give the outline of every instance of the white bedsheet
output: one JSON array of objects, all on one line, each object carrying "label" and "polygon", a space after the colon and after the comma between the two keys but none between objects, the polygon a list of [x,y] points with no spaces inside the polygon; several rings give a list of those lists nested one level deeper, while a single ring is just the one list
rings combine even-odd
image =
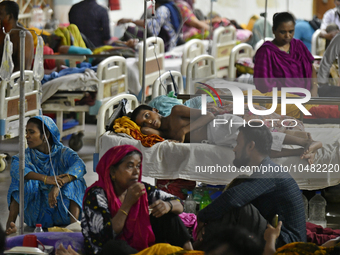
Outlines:
[{"label": "white bedsheet", "polygon": [[[242,173],[238,172],[232,173],[227,173],[221,172],[217,173],[199,172],[194,169],[200,166],[216,166],[216,162],[223,160],[225,166],[232,166],[232,162],[234,158],[234,153],[231,148],[205,144],[180,144],[166,141],[156,144],[150,148],[143,147],[139,141],[131,138],[121,137],[107,132],[100,138],[99,145],[99,158],[110,148],[117,145],[129,144],[133,145],[142,151],[143,155],[143,176],[161,179],[175,179],[180,178],[190,180],[198,181],[210,184],[227,184],[234,178]],[[298,184],[300,189],[313,190],[335,185],[340,183],[340,172],[334,172],[334,166],[339,170],[340,158],[340,134],[339,129],[333,128],[312,128],[305,130],[311,133],[314,140],[318,140],[323,142],[323,148],[319,150],[316,156],[315,164],[316,168],[325,169],[328,171],[324,173],[299,172],[308,165],[306,161],[297,157],[288,157],[273,160],[277,163],[291,168],[291,174]],[[333,174],[329,171],[333,167]],[[294,165],[296,170],[294,173]]]},{"label": "white bedsheet", "polygon": [[45,102],[49,98],[55,94],[58,90],[67,91],[98,91],[98,85],[99,81],[94,71],[90,69],[85,69],[85,73],[76,73],[63,76],[57,78],[47,82],[42,85],[42,102]]}]

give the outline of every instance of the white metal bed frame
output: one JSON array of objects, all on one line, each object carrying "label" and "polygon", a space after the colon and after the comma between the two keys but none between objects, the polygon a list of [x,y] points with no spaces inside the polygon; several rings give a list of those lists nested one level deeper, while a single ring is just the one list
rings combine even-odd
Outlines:
[{"label": "white metal bed frame", "polygon": [[[43,113],[56,113],[56,124],[63,138],[64,137],[73,134],[69,142],[69,146],[76,151],[82,147],[82,133],[85,129],[85,113],[91,111],[91,107],[87,105],[75,105],[75,99],[80,99],[83,97],[83,93],[77,93],[58,92],[54,96],[59,98],[57,100],[52,97],[42,104]],[[124,93],[127,93],[128,89],[127,84],[127,70],[125,58],[118,56],[113,56],[105,59],[98,65],[97,74],[99,81],[96,100],[96,106],[98,108],[113,96]],[[66,130],[63,129],[63,113],[74,112],[78,113],[78,119],[79,123],[80,124]],[[64,101],[69,103],[69,105],[65,105]]]}]

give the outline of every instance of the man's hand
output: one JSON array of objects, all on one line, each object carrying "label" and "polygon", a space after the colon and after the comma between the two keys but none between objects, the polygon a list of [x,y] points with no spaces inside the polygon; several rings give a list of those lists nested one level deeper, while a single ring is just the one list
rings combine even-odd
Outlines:
[{"label": "man's hand", "polygon": [[326,34],[325,38],[329,40],[331,40],[340,32],[337,30],[333,30],[335,31],[332,31]]},{"label": "man's hand", "polygon": [[158,218],[169,212],[171,207],[170,206],[169,202],[166,202],[162,200],[158,200],[153,203],[153,204],[148,207],[152,210],[151,213],[154,217]]},{"label": "man's hand", "polygon": [[119,25],[132,22],[134,20],[130,19],[127,19],[123,18],[119,20],[118,19],[117,25]]},{"label": "man's hand", "polygon": [[267,223],[267,228],[264,233],[264,238],[266,242],[269,242],[275,240],[279,237],[281,229],[282,223],[282,221],[280,221],[279,220],[278,225],[275,229],[272,225],[268,224]]}]

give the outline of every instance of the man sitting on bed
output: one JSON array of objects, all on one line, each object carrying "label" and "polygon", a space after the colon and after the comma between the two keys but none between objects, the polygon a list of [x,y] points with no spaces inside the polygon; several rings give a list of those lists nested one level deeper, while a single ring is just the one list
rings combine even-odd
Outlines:
[{"label": "man sitting on bed", "polygon": [[[240,183],[235,185],[224,192],[210,204],[199,212],[197,231],[198,237],[197,241],[194,245],[194,249],[199,249],[204,248],[205,240],[213,233],[217,226],[224,225],[224,226],[231,225],[247,228],[256,237],[261,239],[264,246],[263,235],[268,223],[271,223],[275,215],[278,214],[278,218],[284,222],[277,244],[277,248],[292,242],[306,242],[306,227],[303,202],[298,185],[288,172],[283,172],[281,167],[270,160],[268,156],[271,148],[272,140],[269,129],[265,126],[252,127],[257,124],[253,123],[251,128],[248,124],[239,128],[239,133],[237,137],[237,144],[234,149],[235,157],[233,163],[237,168],[250,167],[254,170],[256,165],[258,170]],[[277,172],[260,172],[266,168],[273,167],[281,170]]]},{"label": "man sitting on bed", "polygon": [[[0,3],[0,48],[0,60],[2,60],[4,48],[4,42],[5,36],[3,28],[7,34],[12,29],[13,29],[10,34],[10,40],[13,44],[13,53],[12,58],[14,67],[13,72],[20,71],[20,39],[19,35],[20,31],[26,29],[18,23],[19,7],[17,3],[13,1],[5,0]],[[26,30],[25,43],[25,64],[24,66],[25,70],[31,70],[33,58],[34,48],[33,38],[30,32]]]},{"label": "man sitting on bed", "polygon": [[[131,120],[141,127],[141,133],[148,135],[155,134],[164,138],[187,143],[191,142],[195,143],[199,143],[206,140],[210,143],[218,145],[229,146],[234,147],[237,135],[237,128],[242,125],[243,119],[235,115],[229,114],[219,115],[215,117],[227,120],[230,125],[216,125],[214,128],[214,120],[215,116],[209,112],[205,115],[201,115],[201,110],[190,108],[183,105],[177,105],[173,107],[169,116],[165,117],[161,116],[156,109],[146,105],[141,105],[135,109],[131,115]],[[301,156],[301,158],[306,158],[311,165],[313,163],[317,149],[322,148],[322,143],[312,140],[309,133],[306,138],[302,138],[279,132],[270,132],[274,142],[272,146],[271,157]],[[282,149],[282,144],[298,145],[304,147],[297,149]],[[236,124],[230,126],[231,120]]]}]

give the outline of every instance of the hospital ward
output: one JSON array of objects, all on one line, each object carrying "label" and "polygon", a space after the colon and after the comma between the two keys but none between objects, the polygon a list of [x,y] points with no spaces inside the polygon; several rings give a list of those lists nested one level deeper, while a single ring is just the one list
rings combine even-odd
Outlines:
[{"label": "hospital ward", "polygon": [[45,0],[0,0],[0,254],[73,255],[265,255],[311,254],[340,255],[340,0]]}]

